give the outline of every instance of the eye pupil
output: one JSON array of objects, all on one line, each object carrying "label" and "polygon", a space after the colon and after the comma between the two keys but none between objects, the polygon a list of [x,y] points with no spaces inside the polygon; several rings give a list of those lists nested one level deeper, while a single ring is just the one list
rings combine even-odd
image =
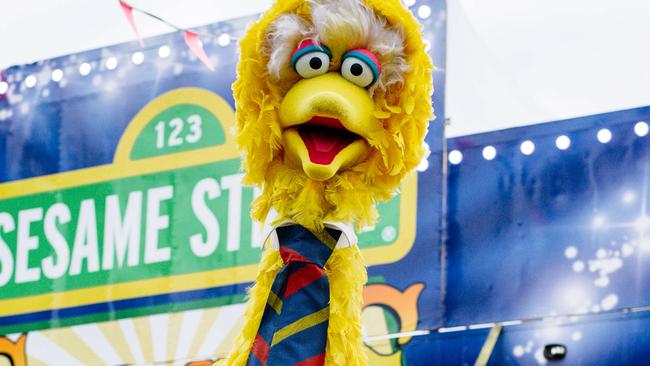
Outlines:
[{"label": "eye pupil", "polygon": [[315,70],[317,70],[321,68],[323,64],[323,63],[321,59],[317,57],[313,57],[310,61],[310,67]]},{"label": "eye pupil", "polygon": [[363,73],[363,69],[362,65],[356,63],[352,65],[350,71],[354,76],[359,76]]}]

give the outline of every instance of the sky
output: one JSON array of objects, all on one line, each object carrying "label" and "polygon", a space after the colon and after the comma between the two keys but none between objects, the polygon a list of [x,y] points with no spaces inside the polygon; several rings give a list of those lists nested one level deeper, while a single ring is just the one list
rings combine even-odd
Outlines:
[{"label": "sky", "polygon": [[[446,103],[447,117],[450,121],[448,136],[459,136],[642,106],[650,105],[650,0],[449,0],[448,5],[448,45]],[[133,35],[116,0],[41,0],[19,1],[0,0],[0,69],[7,67],[133,40]],[[152,12],[182,27],[191,27],[261,12],[270,6],[272,0],[243,0],[234,2],[222,0],[130,0],[132,4]],[[169,27],[135,13],[139,29],[144,37],[169,32]]]}]

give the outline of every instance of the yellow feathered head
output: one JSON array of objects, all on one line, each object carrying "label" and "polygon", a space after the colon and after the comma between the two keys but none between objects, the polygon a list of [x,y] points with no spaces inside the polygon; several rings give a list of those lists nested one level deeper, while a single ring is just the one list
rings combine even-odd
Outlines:
[{"label": "yellow feathered head", "polygon": [[245,183],[262,187],[262,195],[254,202],[253,217],[263,222],[272,207],[281,215],[309,228],[321,228],[323,221],[355,222],[358,226],[373,225],[377,218],[375,203],[389,199],[396,192],[403,177],[417,166],[424,154],[423,141],[429,120],[433,117],[431,104],[433,68],[422,38],[421,26],[398,0],[279,0],[248,30],[240,45],[241,53],[237,80],[233,86],[236,106],[239,145],[244,155]]}]

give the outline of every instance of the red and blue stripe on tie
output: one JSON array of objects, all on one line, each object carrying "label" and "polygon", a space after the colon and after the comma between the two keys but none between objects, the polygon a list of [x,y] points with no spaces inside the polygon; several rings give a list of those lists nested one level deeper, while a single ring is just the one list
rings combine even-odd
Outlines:
[{"label": "red and blue stripe on tie", "polygon": [[277,275],[272,286],[262,320],[246,366],[324,366],[329,314],[329,282],[324,269],[325,264],[331,255],[341,234],[338,230],[328,228],[321,232],[312,232],[299,225],[276,228],[279,242],[280,252],[284,265]]}]

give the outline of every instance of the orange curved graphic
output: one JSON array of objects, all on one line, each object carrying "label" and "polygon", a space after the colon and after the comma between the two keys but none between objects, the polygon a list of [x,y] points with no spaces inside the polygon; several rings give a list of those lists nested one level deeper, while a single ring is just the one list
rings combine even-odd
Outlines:
[{"label": "orange curved graphic", "polygon": [[[418,300],[424,288],[424,284],[418,283],[410,286],[403,292],[389,285],[383,284],[372,284],[364,287],[364,314],[366,322],[376,332],[398,332],[402,333],[416,330],[419,319],[418,306]],[[366,343],[367,354],[371,365],[376,366],[402,366],[404,361],[402,347],[411,340],[412,336],[405,336],[393,341],[388,339]],[[386,316],[384,311],[389,311],[397,322],[397,329],[388,329],[386,325]],[[380,329],[383,322],[384,328]]]},{"label": "orange curved graphic", "polygon": [[27,337],[27,334],[22,334],[18,340],[14,342],[9,339],[5,337],[0,337],[0,357],[4,357],[9,359],[10,365],[15,366],[27,366],[27,362],[25,346]]},{"label": "orange curved graphic", "polygon": [[186,366],[212,366],[214,363],[214,361],[208,360],[205,360],[201,361],[195,361],[187,363]]},{"label": "orange curved graphic", "polygon": [[[372,306],[379,306],[387,308],[396,314],[400,322],[400,332],[408,332],[416,330],[419,316],[418,317],[417,301],[424,288],[424,284],[419,283],[412,285],[402,292],[391,286],[384,284],[375,284],[366,286],[364,290],[364,308]],[[399,344],[403,345],[409,342],[412,337],[406,336],[399,339]]]}]

